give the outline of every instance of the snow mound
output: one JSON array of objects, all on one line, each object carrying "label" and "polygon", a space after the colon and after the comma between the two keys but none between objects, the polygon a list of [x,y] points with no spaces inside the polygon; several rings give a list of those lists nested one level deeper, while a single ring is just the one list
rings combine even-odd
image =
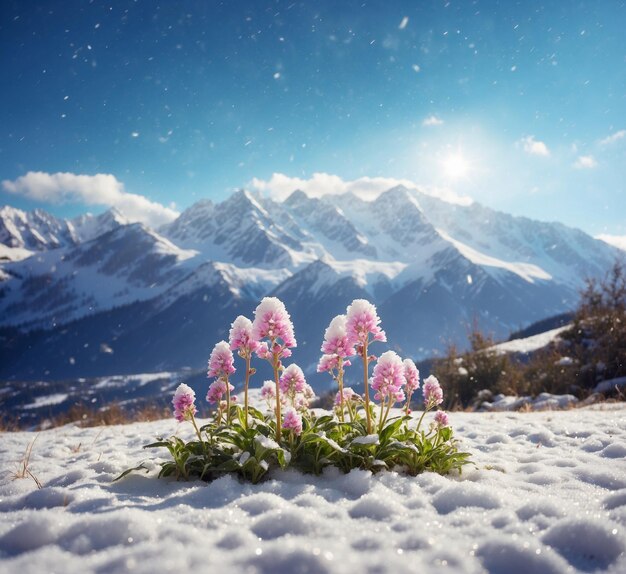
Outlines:
[{"label": "snow mound", "polygon": [[[27,446],[36,436],[32,433],[1,433],[0,441],[0,533],[0,572],[33,574],[54,569],[70,574],[89,572],[175,572],[198,571],[269,573],[438,572],[443,571],[498,574],[589,572],[620,574],[626,571],[626,423],[626,404],[551,412],[451,413],[451,420],[463,449],[471,452],[477,468],[468,467],[462,476],[443,477],[429,472],[413,478],[393,471],[376,474],[359,470],[344,474],[331,468],[318,478],[293,471],[278,472],[257,486],[226,476],[211,483],[157,479],[158,463],[169,457],[164,450],[146,451],[141,447],[160,435],[191,438],[193,429],[170,420],[89,429],[67,426],[41,432],[33,447],[29,469],[42,485],[40,490],[31,478],[13,479]],[[111,482],[120,472],[144,460],[147,471]]]}]

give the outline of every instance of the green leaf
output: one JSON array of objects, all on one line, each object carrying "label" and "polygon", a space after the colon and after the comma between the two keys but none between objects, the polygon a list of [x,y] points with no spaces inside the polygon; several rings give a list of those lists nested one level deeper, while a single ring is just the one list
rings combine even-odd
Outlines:
[{"label": "green leaf", "polygon": [[142,463],[137,466],[126,470],[113,480],[112,482],[115,482],[123,478],[132,472],[141,470],[145,470],[147,474],[148,472],[149,474],[149,468],[145,466],[145,463]]}]

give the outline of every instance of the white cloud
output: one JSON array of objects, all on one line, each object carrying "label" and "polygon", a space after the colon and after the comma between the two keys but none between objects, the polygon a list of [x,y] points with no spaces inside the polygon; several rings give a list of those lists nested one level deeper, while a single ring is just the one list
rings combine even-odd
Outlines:
[{"label": "white cloud", "polygon": [[154,227],[170,222],[178,216],[178,212],[161,204],[151,201],[144,196],[124,191],[124,185],[111,174],[81,175],[70,173],[61,173],[29,172],[13,181],[9,180],[2,181],[2,186],[5,191],[39,201],[49,203],[80,203],[85,205],[115,207],[127,217],[132,223],[138,221]]},{"label": "white cloud", "polygon": [[576,169],[591,169],[597,167],[598,164],[594,157],[590,155],[585,156],[579,156],[576,161],[573,165]]},{"label": "white cloud", "polygon": [[401,21],[398,27],[400,30],[404,30],[407,26],[409,22],[409,18],[408,16],[404,16]]},{"label": "white cloud", "polygon": [[442,119],[434,115],[430,115],[422,121],[422,125],[427,127],[434,126],[438,126],[443,124],[444,122]]},{"label": "white cloud", "polygon": [[626,130],[620,130],[616,132],[601,140],[600,143],[602,145],[609,145],[614,143],[622,139],[626,138]]},{"label": "white cloud", "polygon": [[355,180],[344,180],[338,176],[325,173],[314,173],[310,179],[291,177],[281,173],[273,173],[269,180],[254,178],[249,185],[256,190],[267,194],[280,201],[285,199],[296,190],[301,190],[311,197],[321,197],[325,195],[336,195],[350,192],[367,201],[372,201],[382,193],[400,184],[409,189],[415,189],[427,194],[452,203],[467,205],[472,204],[472,199],[466,196],[460,196],[450,189],[419,186],[412,180],[381,177],[362,177]]},{"label": "white cloud", "polygon": [[546,157],[550,156],[550,151],[545,143],[541,141],[535,139],[534,136],[526,136],[521,139],[520,143],[526,153],[539,156]]}]

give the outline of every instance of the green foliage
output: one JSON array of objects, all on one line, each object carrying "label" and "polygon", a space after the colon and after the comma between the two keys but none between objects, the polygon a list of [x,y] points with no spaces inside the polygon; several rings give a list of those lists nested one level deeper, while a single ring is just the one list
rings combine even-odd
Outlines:
[{"label": "green foliage", "polygon": [[[391,419],[378,434],[367,434],[366,420],[361,409],[353,421],[341,422],[331,415],[317,417],[312,413],[304,413],[302,434],[296,435],[291,431],[284,431],[281,443],[274,442],[275,422],[254,408],[249,409],[249,424],[244,426],[243,409],[238,406],[231,406],[231,418],[234,422],[229,426],[212,421],[200,428],[198,434],[203,438],[186,442],[175,436],[149,444],[144,448],[167,448],[172,459],[162,463],[159,477],[171,477],[184,480],[198,479],[210,481],[226,474],[234,474],[247,481],[258,483],[273,469],[295,468],[304,473],[319,474],[328,466],[334,466],[347,473],[352,469],[364,469],[376,472],[387,469],[393,469],[415,475],[425,471],[447,474],[454,471],[461,472],[463,466],[470,463],[468,453],[459,452],[451,428],[432,425],[427,432],[415,427],[415,421],[408,416]],[[145,468],[141,465],[125,472],[120,478],[133,471]]]}]

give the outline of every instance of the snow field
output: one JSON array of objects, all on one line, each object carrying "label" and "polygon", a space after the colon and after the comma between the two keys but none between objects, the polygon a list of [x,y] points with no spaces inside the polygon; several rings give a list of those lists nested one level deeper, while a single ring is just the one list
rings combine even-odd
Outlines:
[{"label": "snow field", "polygon": [[[68,426],[41,432],[34,445],[29,468],[44,486],[39,491],[31,478],[12,480],[28,443],[36,436],[31,433],[3,433],[0,438],[0,572],[25,574],[44,572],[166,572],[199,571],[267,573],[437,572],[506,573],[593,571],[617,574],[626,570],[626,406],[600,407],[557,412],[521,413],[451,413],[451,422],[465,450],[471,451],[478,468],[468,468],[461,477],[444,477],[430,473],[411,478],[391,471],[374,475],[362,470],[344,475],[330,468],[321,478],[287,470],[258,485],[245,484],[229,476],[210,483],[157,480],[158,462],[167,458],[167,451],[141,449],[157,435],[191,437],[191,429],[172,420],[88,429]],[[115,475],[146,460],[151,472],[131,475],[113,484]]]}]

